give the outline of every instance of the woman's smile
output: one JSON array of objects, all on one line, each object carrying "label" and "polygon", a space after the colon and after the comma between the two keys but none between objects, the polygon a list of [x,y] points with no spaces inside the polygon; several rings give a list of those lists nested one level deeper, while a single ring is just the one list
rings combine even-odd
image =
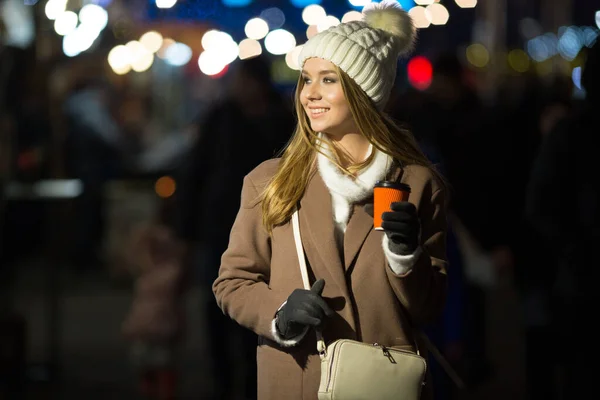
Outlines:
[{"label": "woman's smile", "polygon": [[309,116],[312,118],[317,118],[321,117],[329,111],[329,108],[325,108],[323,107],[319,108],[315,108],[309,107]]}]

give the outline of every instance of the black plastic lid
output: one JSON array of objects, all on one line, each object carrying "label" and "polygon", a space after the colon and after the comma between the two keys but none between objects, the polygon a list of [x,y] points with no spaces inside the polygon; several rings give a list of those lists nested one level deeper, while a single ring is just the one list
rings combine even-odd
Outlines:
[{"label": "black plastic lid", "polygon": [[375,187],[379,187],[392,188],[410,193],[411,189],[409,185],[403,183],[388,181],[378,181],[375,183]]}]

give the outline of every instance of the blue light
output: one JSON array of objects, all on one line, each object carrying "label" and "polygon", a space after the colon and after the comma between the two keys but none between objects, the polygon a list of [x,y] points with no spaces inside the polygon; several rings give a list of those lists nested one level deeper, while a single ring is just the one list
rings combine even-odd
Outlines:
[{"label": "blue light", "polygon": [[284,24],[286,19],[283,11],[276,7],[271,7],[261,12],[260,17],[266,21],[268,25],[270,30],[281,28]]},{"label": "blue light", "polygon": [[222,0],[223,4],[228,7],[243,7],[248,5],[253,1],[251,0]]},{"label": "blue light", "polygon": [[409,10],[415,6],[415,4],[414,0],[398,0],[398,1],[404,10],[408,11]]},{"label": "blue light", "polygon": [[190,47],[182,43],[175,43],[166,48],[165,54],[165,61],[169,64],[173,66],[182,66],[186,64],[191,60],[192,56],[192,51]]},{"label": "blue light", "polygon": [[111,4],[112,2],[112,0],[92,0],[91,3],[94,4],[98,5],[105,8]]},{"label": "blue light", "polygon": [[582,68],[580,67],[575,67],[572,72],[572,79],[573,83],[576,88],[581,90],[582,89],[581,84]]},{"label": "blue light", "polygon": [[321,0],[290,0],[291,4],[294,6],[299,8],[303,8],[309,5],[315,4],[319,4],[323,1]]},{"label": "blue light", "polygon": [[348,0],[349,5],[353,7],[357,7],[362,9],[362,8],[366,6],[367,4],[373,2],[370,0]]},{"label": "blue light", "polygon": [[[360,8],[362,9],[366,4],[367,3],[372,2],[377,3],[381,1],[382,0],[348,0],[348,3],[353,7]],[[394,1],[398,2],[403,9],[407,11],[414,7],[416,5],[414,0],[390,0],[393,2]],[[294,1],[296,0],[292,0],[292,2]]]}]

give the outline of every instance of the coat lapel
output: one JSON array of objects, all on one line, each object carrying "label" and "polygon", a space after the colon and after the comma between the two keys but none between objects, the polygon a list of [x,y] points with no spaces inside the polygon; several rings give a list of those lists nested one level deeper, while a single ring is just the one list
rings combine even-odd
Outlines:
[{"label": "coat lapel", "polygon": [[[346,229],[344,237],[344,267],[345,271],[348,271],[353,263],[366,238],[373,228],[373,218],[365,212],[362,204],[360,205],[355,205]],[[372,202],[372,198],[367,201]]]},{"label": "coat lapel", "polygon": [[[347,226],[344,238],[344,265],[345,271],[349,270],[353,264],[356,257],[367,237],[373,229],[373,217],[364,211],[364,204],[373,203],[372,196],[364,203],[354,205],[354,208]],[[402,174],[402,170],[399,166],[395,165],[388,174],[387,179],[393,181],[400,181]]]},{"label": "coat lapel", "polygon": [[336,245],[334,230],[331,196],[319,173],[315,172],[308,185],[305,193],[300,203],[299,215],[301,235],[305,252],[314,273],[319,277],[323,277],[327,283],[335,283],[339,288],[344,296],[348,297],[348,293],[342,261]]}]

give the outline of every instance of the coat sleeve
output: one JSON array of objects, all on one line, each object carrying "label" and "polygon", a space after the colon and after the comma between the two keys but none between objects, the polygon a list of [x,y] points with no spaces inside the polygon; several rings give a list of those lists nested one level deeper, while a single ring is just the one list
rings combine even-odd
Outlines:
[{"label": "coat sleeve", "polygon": [[228,247],[222,257],[218,276],[213,285],[213,290],[218,305],[224,313],[241,325],[264,337],[274,340],[271,330],[271,325],[277,310],[286,299],[289,294],[274,291],[269,287],[271,250],[271,239],[262,224],[262,211],[261,204],[258,200],[259,194],[250,177],[246,176],[244,180],[241,198],[241,206],[231,231]]},{"label": "coat sleeve", "polygon": [[412,269],[402,275],[396,274],[390,267],[386,268],[387,275],[397,297],[410,316],[414,324],[421,326],[434,322],[440,315],[444,306],[447,288],[447,281],[446,270],[447,266],[446,249],[446,240],[447,222],[445,197],[442,189],[438,189],[432,195],[430,201],[425,201],[420,205],[419,214],[422,229],[421,238],[421,246],[422,250]]}]

